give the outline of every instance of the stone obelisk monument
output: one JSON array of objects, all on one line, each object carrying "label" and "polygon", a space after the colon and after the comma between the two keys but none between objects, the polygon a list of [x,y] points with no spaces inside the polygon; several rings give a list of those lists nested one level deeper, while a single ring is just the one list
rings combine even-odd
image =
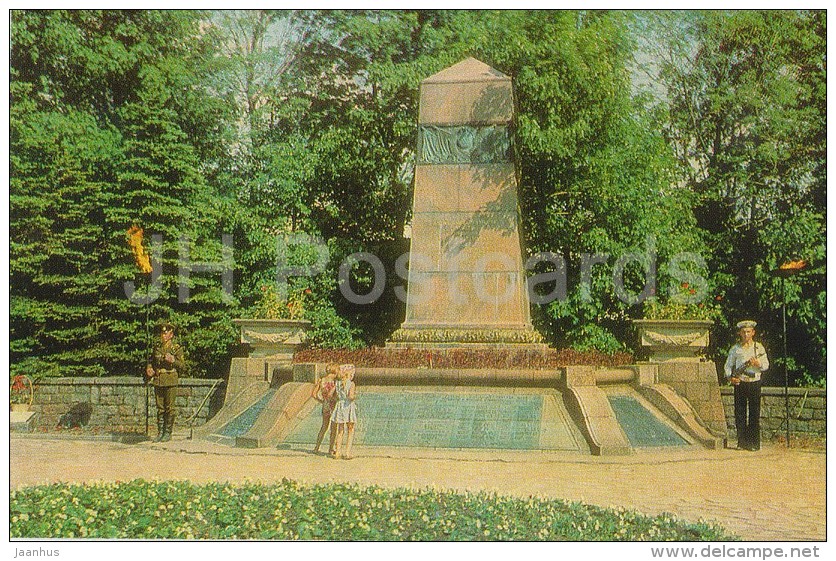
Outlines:
[{"label": "stone obelisk monument", "polygon": [[514,106],[511,78],[475,59],[469,58],[424,80],[420,87],[419,131],[405,323],[393,335],[387,346],[420,348],[506,346],[542,346],[542,338],[531,326],[528,294],[522,262],[518,223],[517,187],[510,132]]}]

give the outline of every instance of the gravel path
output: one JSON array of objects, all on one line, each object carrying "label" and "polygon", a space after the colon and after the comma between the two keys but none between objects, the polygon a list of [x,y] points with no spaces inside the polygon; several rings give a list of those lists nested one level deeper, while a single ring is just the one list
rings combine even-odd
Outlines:
[{"label": "gravel path", "polygon": [[649,514],[668,512],[682,519],[715,521],[748,541],[809,541],[826,539],[826,455],[823,450],[789,449],[771,444],[756,453],[733,450],[676,450],[644,451],[625,457],[603,458],[571,453],[357,447],[354,461],[335,460],[298,449],[237,449],[202,441],[190,441],[183,434],[166,444],[126,444],[103,440],[77,440],[13,435],[10,441],[10,488],[53,482],[127,481],[134,479],[187,479],[196,483],[215,481],[243,482],[247,481],[272,482],[285,477],[307,483],[350,481],[369,485],[466,490],[486,490],[506,495],[560,498],[604,506],[625,507]]}]

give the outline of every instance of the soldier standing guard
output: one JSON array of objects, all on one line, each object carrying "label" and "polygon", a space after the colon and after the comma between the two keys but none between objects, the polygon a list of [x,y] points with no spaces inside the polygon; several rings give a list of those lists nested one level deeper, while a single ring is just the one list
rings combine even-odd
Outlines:
[{"label": "soldier standing guard", "polygon": [[157,410],[157,421],[158,435],[154,442],[165,442],[171,440],[175,416],[175,401],[177,394],[179,379],[178,374],[184,372],[185,366],[184,352],[180,344],[174,341],[175,329],[174,325],[168,322],[160,324],[160,339],[154,343],[149,361],[146,370],[146,380],[154,385]]},{"label": "soldier standing guard", "polygon": [[763,345],[754,341],[756,321],[746,320],[737,324],[739,342],[732,347],[724,367],[726,379],[734,386],[734,406],[735,422],[738,440],[738,449],[756,451],[760,449],[760,412],[761,390],[761,373],[769,369],[769,362]]}]

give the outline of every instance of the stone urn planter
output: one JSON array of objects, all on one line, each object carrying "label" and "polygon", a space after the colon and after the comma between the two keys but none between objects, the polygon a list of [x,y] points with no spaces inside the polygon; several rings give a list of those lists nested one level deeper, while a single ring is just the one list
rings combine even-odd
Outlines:
[{"label": "stone urn planter", "polygon": [[250,346],[249,358],[292,356],[296,349],[305,342],[310,323],[306,320],[276,319],[245,319],[233,319],[233,323],[240,328],[240,341]]},{"label": "stone urn planter", "polygon": [[706,320],[667,320],[642,319],[632,321],[638,330],[639,338],[642,348],[648,352],[650,362],[700,362],[700,354],[709,344],[709,333],[714,321]]}]

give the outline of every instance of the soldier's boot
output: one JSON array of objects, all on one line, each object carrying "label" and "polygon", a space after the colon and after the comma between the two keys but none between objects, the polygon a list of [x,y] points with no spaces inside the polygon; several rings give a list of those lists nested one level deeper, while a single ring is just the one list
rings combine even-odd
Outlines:
[{"label": "soldier's boot", "polygon": [[165,419],[165,424],[162,438],[160,442],[167,442],[171,440],[174,422],[173,415]]},{"label": "soldier's boot", "polygon": [[158,416],[157,421],[157,430],[158,432],[154,442],[160,442],[163,440],[165,432],[164,427],[165,427],[164,420],[162,416]]}]

